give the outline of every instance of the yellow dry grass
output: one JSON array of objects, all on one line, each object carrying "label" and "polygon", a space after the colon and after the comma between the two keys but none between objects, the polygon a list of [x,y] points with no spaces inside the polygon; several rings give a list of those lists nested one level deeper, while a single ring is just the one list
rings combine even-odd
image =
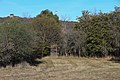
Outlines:
[{"label": "yellow dry grass", "polygon": [[100,58],[101,59],[93,58],[86,58],[68,57],[45,57],[47,58],[42,58],[44,59],[40,60],[44,62],[40,64],[36,67],[37,66],[30,66],[27,64],[20,64],[13,68],[9,66],[10,67],[0,69],[0,80],[120,80],[120,63],[115,63],[111,61],[107,61],[110,59],[106,59]]}]

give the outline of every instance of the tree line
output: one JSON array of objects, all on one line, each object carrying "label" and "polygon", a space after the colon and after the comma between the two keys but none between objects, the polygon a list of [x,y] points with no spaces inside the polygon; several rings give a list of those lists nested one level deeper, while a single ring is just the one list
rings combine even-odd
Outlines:
[{"label": "tree line", "polygon": [[56,45],[57,51],[58,54],[59,52],[59,56],[68,56],[89,57],[104,57],[109,56],[120,57],[120,13],[119,9],[115,8],[116,10],[112,12],[108,13],[99,12],[98,14],[90,14],[88,10],[82,11],[82,16],[78,18],[78,22],[61,21],[57,15],[52,12],[48,10],[44,10],[34,18],[23,18],[16,16],[15,16],[11,18],[10,17],[0,18],[0,66],[6,67],[6,65],[10,65],[15,66],[15,64],[25,61],[31,63],[37,58],[42,58],[42,57],[50,55],[51,47],[52,45]]}]

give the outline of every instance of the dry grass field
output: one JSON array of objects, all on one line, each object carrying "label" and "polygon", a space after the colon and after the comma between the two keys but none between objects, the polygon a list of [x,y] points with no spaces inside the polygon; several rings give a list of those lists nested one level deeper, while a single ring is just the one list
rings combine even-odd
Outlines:
[{"label": "dry grass field", "polygon": [[36,66],[29,66],[29,64],[25,63],[20,64],[13,68],[9,66],[6,68],[1,68],[0,71],[0,80],[120,80],[120,63],[116,63],[111,61],[108,60],[110,59],[102,59],[88,58],[84,58],[66,57],[46,57],[41,60],[37,60],[41,62],[41,63]]}]

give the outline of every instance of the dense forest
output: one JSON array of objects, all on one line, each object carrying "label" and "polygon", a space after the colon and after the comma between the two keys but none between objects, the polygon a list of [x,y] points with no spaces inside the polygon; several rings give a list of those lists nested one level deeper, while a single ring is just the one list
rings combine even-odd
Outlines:
[{"label": "dense forest", "polygon": [[93,14],[86,10],[82,11],[82,16],[77,18],[78,22],[66,21],[61,21],[57,15],[52,12],[48,10],[44,10],[34,18],[18,17],[19,16],[9,17],[1,17],[0,20],[0,66],[6,67],[6,65],[10,65],[15,66],[15,64],[25,61],[32,63],[33,60],[37,58],[41,58],[45,56],[49,56],[51,51],[51,49],[54,45],[56,47],[58,55],[61,56],[68,56],[89,57],[96,57],[100,58],[108,56],[111,56],[116,58],[120,58],[120,11],[119,7],[115,7],[115,11],[113,11],[108,13],[104,13],[100,11],[99,13],[95,13]]}]

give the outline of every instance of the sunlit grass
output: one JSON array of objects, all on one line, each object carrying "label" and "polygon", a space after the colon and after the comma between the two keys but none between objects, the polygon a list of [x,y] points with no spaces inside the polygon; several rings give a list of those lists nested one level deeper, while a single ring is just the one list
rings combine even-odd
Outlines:
[{"label": "sunlit grass", "polygon": [[20,64],[13,68],[9,66],[6,68],[1,68],[0,71],[0,80],[120,80],[120,63],[115,63],[111,61],[109,61],[109,58],[87,58],[69,57],[46,57],[39,61],[43,61],[37,66],[29,66],[29,64],[25,63],[24,64]]}]

